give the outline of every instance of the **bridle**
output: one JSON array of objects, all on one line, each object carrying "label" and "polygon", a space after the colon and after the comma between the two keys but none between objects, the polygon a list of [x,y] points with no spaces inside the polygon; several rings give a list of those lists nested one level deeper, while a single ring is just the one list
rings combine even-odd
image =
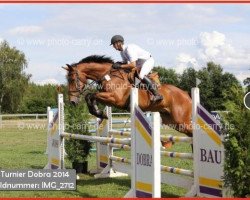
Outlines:
[{"label": "bridle", "polygon": [[[74,81],[76,86],[76,90],[69,90],[69,92],[71,95],[72,96],[78,97],[83,94],[85,94],[83,93],[87,90],[85,89],[81,89],[81,84],[80,86],[81,81],[82,83],[84,82],[80,80],[80,77],[76,66],[76,70],[73,71],[75,72],[69,72],[68,76],[70,77],[71,75],[76,74],[76,79],[74,79],[68,78],[68,80],[69,82]],[[78,95],[73,94],[76,93],[77,91]]]},{"label": "bridle", "polygon": [[[79,98],[79,96],[84,94],[87,91],[91,89],[88,89],[92,87],[86,87],[86,85],[84,89],[81,89],[81,84],[80,86],[81,81],[83,83],[85,82],[81,80],[80,77],[79,73],[77,69],[77,66],[74,66],[74,68],[75,68],[73,72],[69,72],[68,77],[69,77],[74,74],[76,74],[76,79],[74,79],[68,78],[69,83],[71,81],[75,81],[76,86],[76,90],[69,90],[69,92],[71,95],[72,96]],[[109,74],[111,76],[115,76],[123,80],[124,80],[124,76],[123,78],[122,74],[120,70],[116,70],[112,69],[111,70]],[[103,77],[99,80],[94,81],[94,80],[89,84],[84,84],[90,86],[91,86],[95,84],[100,85],[103,80],[105,80],[105,78]],[[111,73],[115,71],[118,71],[120,75],[121,76],[114,75]],[[73,94],[76,93],[77,91],[78,95]]]},{"label": "bridle", "polygon": [[[80,77],[79,73],[77,69],[77,66],[75,66],[75,68],[74,72],[71,72],[67,75],[69,76],[75,74],[76,74],[76,79],[74,79],[68,78],[69,81],[75,81],[76,86],[76,90],[69,90],[69,92],[71,95],[72,96],[79,97],[80,95],[84,95],[85,92],[91,89],[88,89],[92,87],[86,87],[86,85],[84,89],[81,89],[81,87],[80,83],[84,83],[85,82],[81,80]],[[84,84],[90,86],[91,86],[95,84],[96,83],[98,83],[98,81],[93,81],[89,84]],[[77,91],[78,95],[72,94],[75,93],[76,93]]]}]

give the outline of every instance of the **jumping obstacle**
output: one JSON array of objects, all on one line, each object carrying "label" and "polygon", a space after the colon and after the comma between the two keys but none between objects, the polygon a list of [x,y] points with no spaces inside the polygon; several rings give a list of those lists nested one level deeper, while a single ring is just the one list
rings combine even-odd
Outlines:
[{"label": "jumping obstacle", "polygon": [[[50,132],[50,127],[49,127],[53,119],[55,114],[57,113],[58,109],[59,108],[55,108],[47,107],[47,126],[48,124],[47,131],[47,140],[51,139],[50,138],[49,136]],[[91,126],[91,129],[88,130],[88,132],[93,134],[94,132],[96,135],[97,131],[97,127],[99,123],[100,119],[99,118],[95,118],[91,120],[87,123]],[[112,124],[115,125],[121,125],[123,124],[125,126],[130,125],[131,121],[130,119],[120,119],[116,120],[112,120]],[[127,128],[123,127],[124,128],[116,128],[113,130],[118,131],[124,132],[131,131],[131,128]],[[130,115],[130,113],[112,113],[111,116],[117,115],[121,116],[122,115]],[[49,141],[47,141],[47,145],[46,149],[45,154],[48,155],[48,147]],[[97,149],[93,149],[91,150],[95,150]]]},{"label": "jumping obstacle", "polygon": [[[210,197],[220,197],[225,196],[223,188],[222,189],[223,183],[222,179],[223,173],[223,168],[224,154],[223,141],[224,139],[220,132],[219,122],[215,120],[213,116],[208,113],[199,103],[199,88],[192,88],[193,116],[194,138],[190,137],[186,137],[163,135],[160,137],[162,141],[184,142],[186,143],[193,144],[194,153],[171,152],[167,151],[161,151],[161,156],[165,156],[173,158],[186,159],[193,159],[193,170],[179,168],[168,166],[161,166],[161,182],[171,185],[184,188],[188,190],[185,196],[189,197],[199,195],[197,196]],[[113,151],[114,148],[118,148],[126,150],[130,150],[131,149],[129,145],[121,144],[111,144],[107,145],[103,143],[97,142],[97,169],[90,172],[98,173],[94,176],[98,178],[126,176],[131,175],[131,163],[130,159],[114,156]],[[123,136],[128,137],[132,136],[130,132],[113,130],[112,121],[111,109],[107,107],[106,109],[106,113],[109,119],[105,121],[101,128],[97,128],[97,135],[105,137]]]},{"label": "jumping obstacle", "polygon": [[[159,113],[152,113],[152,121],[150,123],[138,106],[138,93],[137,89],[132,89],[131,96],[131,119],[132,139],[121,139],[108,137],[90,136],[68,133],[64,132],[64,110],[63,95],[58,95],[58,112],[54,117],[50,125],[49,144],[48,164],[46,167],[49,169],[64,169],[64,142],[65,138],[74,139],[85,140],[110,144],[117,143],[115,144],[129,145],[131,149],[131,189],[126,195],[126,197],[160,197],[161,194],[160,183],[160,117]],[[109,149],[108,145],[106,145],[106,149]],[[115,157],[110,157],[110,159],[115,159]],[[144,173],[148,174],[146,177]]]},{"label": "jumping obstacle", "polygon": [[[192,89],[193,111],[193,117],[194,137],[192,138],[187,137],[165,136],[158,137],[165,141],[185,142],[192,143],[194,150],[193,154],[189,153],[165,152],[159,152],[158,156],[163,155],[175,158],[192,159],[194,164],[193,170],[182,169],[169,166],[160,166],[160,170],[162,173],[152,170],[143,173],[142,176],[145,177],[149,176],[158,177],[158,186],[154,185],[158,192],[160,187],[159,184],[161,182],[180,187],[186,188],[188,191],[186,196],[217,197],[223,197],[224,194],[222,178],[223,174],[223,162],[224,158],[223,137],[220,132],[220,128],[219,124],[199,103],[199,89],[197,88]],[[131,175],[131,188],[137,188],[132,190],[144,191],[144,194],[150,193],[145,190],[143,190],[140,184],[136,184],[134,172],[136,163],[133,158],[135,154],[133,145],[133,135],[128,132],[113,130],[110,122],[106,120],[97,130],[101,135],[96,137],[113,138],[110,140],[95,140],[100,146],[97,153],[99,153],[98,169],[100,173],[96,174],[95,177],[109,177],[125,175]],[[131,159],[117,157],[113,155],[113,148],[121,148],[127,150],[131,150]],[[128,137],[131,135],[132,138],[114,138],[114,135],[125,135]],[[131,125],[133,131],[135,128],[135,120],[131,119]],[[135,192],[131,192],[125,197],[132,197]],[[64,135],[68,137],[72,137],[72,134],[68,135],[65,133]],[[107,110],[108,117],[112,111]],[[146,185],[144,185],[144,188],[153,188]],[[89,135],[88,138],[83,138],[92,141]],[[60,155],[64,155],[63,150],[62,150]],[[158,161],[156,158],[157,163],[159,163],[160,157]],[[156,142],[160,142],[159,138]]]}]

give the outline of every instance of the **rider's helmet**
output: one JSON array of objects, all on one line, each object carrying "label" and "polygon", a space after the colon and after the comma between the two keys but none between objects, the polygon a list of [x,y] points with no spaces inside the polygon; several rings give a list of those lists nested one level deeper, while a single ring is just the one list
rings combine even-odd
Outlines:
[{"label": "rider's helmet", "polygon": [[120,35],[114,35],[111,39],[111,44],[109,45],[112,45],[117,42],[122,41],[120,42],[124,42],[124,38]]}]

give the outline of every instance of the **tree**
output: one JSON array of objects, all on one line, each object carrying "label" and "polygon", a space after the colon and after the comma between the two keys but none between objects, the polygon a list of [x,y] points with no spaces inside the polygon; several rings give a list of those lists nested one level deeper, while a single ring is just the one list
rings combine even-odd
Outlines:
[{"label": "tree", "polygon": [[243,89],[239,90],[238,85],[234,85],[226,91],[223,94],[226,100],[224,105],[226,109],[230,111],[228,114],[222,117],[225,126],[223,130],[225,137],[225,144],[224,142],[225,150],[225,165],[224,169],[225,173],[224,177],[226,186],[232,190],[235,197],[245,197],[250,194],[250,155],[250,117],[250,111],[244,106],[243,102],[244,93]]},{"label": "tree", "polygon": [[4,112],[12,113],[17,111],[25,91],[27,87],[30,76],[24,72],[24,69],[27,68],[27,61],[25,57],[24,53],[18,50],[14,47],[10,47],[6,41],[3,41],[0,45],[0,101],[1,111]]},{"label": "tree", "polygon": [[154,71],[158,72],[160,79],[161,83],[163,83],[177,85],[179,84],[179,77],[177,73],[176,74],[175,70],[171,69],[167,69],[163,67],[159,66],[155,67],[154,67],[153,71]]},{"label": "tree", "polygon": [[196,85],[196,81],[197,73],[195,69],[193,68],[188,68],[186,69],[185,69],[183,73],[180,77],[180,82],[178,86],[178,87],[186,91],[190,94],[191,92],[191,88],[195,87]]},{"label": "tree", "polygon": [[202,81],[199,87],[203,91],[201,94],[201,102],[206,109],[210,111],[213,110],[225,110],[224,102],[227,100],[223,95],[223,93],[233,86],[237,87],[240,91],[242,88],[239,82],[233,74],[227,73],[223,73],[223,70],[221,66],[216,64],[212,62],[208,62],[206,67],[202,69],[197,72],[197,78],[198,78]]},{"label": "tree", "polygon": [[246,78],[243,82],[243,83],[246,87],[246,92],[250,92],[250,77]]},{"label": "tree", "polygon": [[40,86],[42,85],[37,85],[34,83],[30,83],[27,88],[26,93],[25,91],[24,97],[18,110],[19,113],[46,113],[46,109],[48,106],[52,107],[56,107],[57,105],[57,86],[48,84],[46,85]]},{"label": "tree", "polygon": [[[88,123],[90,118],[86,103],[81,101],[77,107],[69,105],[70,104],[65,104],[65,131],[71,133],[75,133],[83,135],[91,135],[91,133],[89,133],[89,123]],[[72,163],[74,162],[81,163],[85,161],[89,155],[92,143],[88,141],[82,140],[66,140],[65,143],[65,148],[67,153],[67,157]]]}]

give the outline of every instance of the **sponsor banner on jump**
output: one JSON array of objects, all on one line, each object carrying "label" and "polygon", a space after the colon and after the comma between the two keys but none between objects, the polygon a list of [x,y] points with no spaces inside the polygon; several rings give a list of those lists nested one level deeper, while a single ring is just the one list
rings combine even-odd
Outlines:
[{"label": "sponsor banner on jump", "polygon": [[196,137],[199,137],[198,142],[199,140],[199,160],[198,166],[200,166],[198,172],[199,194],[200,196],[213,197],[222,197],[223,193],[223,182],[222,178],[224,174],[223,173],[224,148],[223,145],[223,136],[221,133],[220,123],[209,113],[200,105],[199,105],[197,109],[197,117],[196,121],[199,126],[196,133]]},{"label": "sponsor banner on jump", "polygon": [[152,169],[152,154],[151,150],[152,146],[152,131],[151,127],[144,117],[142,113],[138,110],[140,109],[135,109],[135,124],[136,130],[135,139],[138,143],[136,147],[136,169],[137,175],[136,173],[137,178],[136,185],[136,196],[139,197],[151,197],[152,199],[152,190],[153,186],[152,185],[152,181],[150,176],[145,176],[145,174],[150,174]]}]

